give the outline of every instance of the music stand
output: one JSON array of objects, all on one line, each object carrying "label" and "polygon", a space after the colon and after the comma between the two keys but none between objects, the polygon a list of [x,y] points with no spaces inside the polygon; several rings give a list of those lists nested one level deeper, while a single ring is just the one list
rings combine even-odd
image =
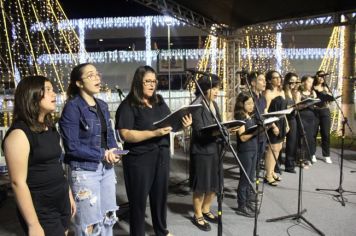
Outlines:
[{"label": "music stand", "polygon": [[307,149],[307,154],[308,152],[310,156],[310,149],[307,141],[306,138],[305,130],[301,119],[299,110],[306,108],[320,102],[320,99],[306,99],[294,105],[293,106],[297,113],[297,117],[299,120],[300,125],[302,134],[300,139],[301,143],[300,149],[298,153],[299,155],[299,173],[298,196],[298,202],[297,213],[279,217],[270,219],[267,219],[266,222],[273,222],[291,218],[291,219],[296,220],[299,222],[302,220],[310,226],[320,235],[324,236],[325,234],[317,228],[303,216],[303,214],[308,211],[305,209],[301,210],[302,192],[302,183],[303,169],[302,164],[304,160],[304,151],[300,150],[303,148],[303,143]]}]

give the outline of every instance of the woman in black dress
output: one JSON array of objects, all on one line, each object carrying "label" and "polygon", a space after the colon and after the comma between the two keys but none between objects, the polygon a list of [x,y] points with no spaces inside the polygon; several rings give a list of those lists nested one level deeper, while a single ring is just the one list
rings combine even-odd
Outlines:
[{"label": "woman in black dress", "polygon": [[[274,171],[276,164],[276,159],[278,159],[282,146],[284,139],[289,128],[286,120],[283,116],[279,121],[275,122],[272,127],[268,132],[269,137],[271,144],[267,149],[265,160],[265,167],[266,173],[265,178],[265,182],[272,186],[278,186],[277,181],[281,181],[281,177],[278,176]],[[266,108],[268,112],[273,112],[282,110],[287,108],[286,104],[284,91],[282,89],[282,79],[280,74],[276,71],[271,70],[266,75],[267,85],[267,89],[265,95],[267,103]]]},{"label": "woman in black dress", "polygon": [[[190,156],[191,160],[190,167],[190,186],[193,192],[193,201],[194,213],[193,222],[200,230],[209,231],[212,229],[207,221],[215,223],[217,222],[217,217],[210,211],[211,204],[216,194],[219,190],[218,176],[219,164],[219,145],[217,142],[217,137],[212,133],[207,133],[202,131],[202,128],[215,123],[214,119],[208,108],[203,101],[202,96],[197,88],[196,93],[197,97],[193,103],[194,104],[203,104],[202,108],[192,114],[193,119],[192,128],[192,134]],[[219,110],[216,102],[215,101],[219,92],[219,78],[216,76],[205,76],[205,75],[199,78],[198,82],[211,109],[218,119],[221,120]]]},{"label": "woman in black dress", "polygon": [[16,89],[15,95],[14,112],[14,120],[4,139],[3,146],[12,186],[17,204],[19,220],[26,234],[32,236],[63,236],[67,234],[71,216],[75,214],[75,206],[74,201],[63,171],[60,161],[61,154],[60,137],[53,123],[52,117],[50,113],[54,112],[56,108],[56,95],[50,80],[42,76],[30,76],[21,80]]},{"label": "woman in black dress", "polygon": [[[116,127],[124,141],[124,149],[131,151],[122,159],[126,189],[130,208],[130,235],[137,236],[145,235],[145,213],[147,196],[149,196],[150,205],[153,227],[156,235],[159,236],[171,235],[167,229],[166,217],[167,213],[167,202],[169,171],[170,158],[169,149],[170,144],[169,135],[171,131],[172,127],[156,128],[153,125],[154,122],[160,120],[169,114],[170,110],[160,95],[156,94],[157,82],[156,74],[153,68],[149,66],[139,66],[136,71],[132,83],[130,93],[120,105],[116,113]],[[184,127],[188,127],[191,123],[191,116],[185,116],[182,121]]]}]

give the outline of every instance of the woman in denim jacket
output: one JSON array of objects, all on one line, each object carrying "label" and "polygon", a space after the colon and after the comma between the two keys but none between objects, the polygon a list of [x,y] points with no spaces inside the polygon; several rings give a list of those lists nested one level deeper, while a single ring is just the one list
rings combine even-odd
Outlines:
[{"label": "woman in denim jacket", "polygon": [[118,148],[109,119],[110,117],[107,104],[103,101],[94,97],[95,94],[99,93],[101,84],[101,75],[92,64],[86,63],[74,67],[71,73],[69,86],[67,92],[68,99],[64,108],[59,122],[65,150],[65,156],[64,160],[70,167],[70,182],[75,200],[77,205],[77,213],[75,217],[75,227],[76,235],[113,235],[113,226],[117,220],[115,212],[118,208],[116,202],[116,178],[114,170],[114,165],[121,158],[113,153]]}]

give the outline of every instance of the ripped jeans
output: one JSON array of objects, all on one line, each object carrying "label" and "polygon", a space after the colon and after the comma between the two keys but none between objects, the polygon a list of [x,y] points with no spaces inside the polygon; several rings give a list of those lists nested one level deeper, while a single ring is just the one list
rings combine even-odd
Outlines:
[{"label": "ripped jeans", "polygon": [[80,236],[95,236],[93,235],[109,236],[113,236],[113,225],[117,222],[116,211],[118,207],[116,204],[116,178],[113,166],[106,167],[106,164],[100,163],[96,171],[88,171],[81,169],[70,170],[70,184],[76,204],[77,212],[74,218],[75,235]]}]

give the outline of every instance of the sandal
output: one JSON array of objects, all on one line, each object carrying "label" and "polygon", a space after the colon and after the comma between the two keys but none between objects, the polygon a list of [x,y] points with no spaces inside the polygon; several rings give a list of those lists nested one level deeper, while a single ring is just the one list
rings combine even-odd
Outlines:
[{"label": "sandal", "polygon": [[280,181],[283,179],[279,176],[275,175],[273,175],[273,179],[276,181]]},{"label": "sandal", "polygon": [[275,186],[273,187],[278,186],[277,181],[273,179],[274,180],[269,181],[265,176],[264,181],[264,182],[271,186]]},{"label": "sandal", "polygon": [[[209,223],[204,220],[204,217],[201,217],[197,218],[194,214],[192,221],[193,224],[197,226],[200,230],[205,231],[210,231],[211,229],[211,227]],[[202,222],[203,224],[200,223]]]},{"label": "sandal", "polygon": [[202,213],[203,216],[205,220],[206,220],[212,223],[217,223],[218,221],[218,217],[214,215],[214,214],[209,211],[210,212],[204,213]]}]

